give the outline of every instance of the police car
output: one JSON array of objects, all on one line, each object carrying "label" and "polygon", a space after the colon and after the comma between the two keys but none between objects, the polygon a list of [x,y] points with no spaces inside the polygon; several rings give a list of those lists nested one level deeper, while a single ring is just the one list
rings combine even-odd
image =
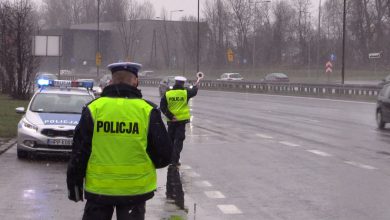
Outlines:
[{"label": "police car", "polygon": [[73,138],[74,130],[80,119],[82,108],[89,102],[95,98],[92,91],[93,83],[84,81],[53,80],[41,79],[38,82],[40,88],[33,96],[26,110],[22,107],[16,108],[16,112],[24,115],[18,124],[17,141],[17,154],[18,158],[25,158],[32,154],[38,153],[51,154],[59,154],[70,153]]}]

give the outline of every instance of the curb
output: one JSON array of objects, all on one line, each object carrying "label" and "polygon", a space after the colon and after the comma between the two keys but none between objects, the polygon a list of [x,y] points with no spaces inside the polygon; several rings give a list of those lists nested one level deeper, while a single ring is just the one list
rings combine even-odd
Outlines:
[{"label": "curb", "polygon": [[0,155],[6,151],[14,145],[17,141],[17,140],[18,139],[15,138],[11,139],[6,143],[0,146]]}]

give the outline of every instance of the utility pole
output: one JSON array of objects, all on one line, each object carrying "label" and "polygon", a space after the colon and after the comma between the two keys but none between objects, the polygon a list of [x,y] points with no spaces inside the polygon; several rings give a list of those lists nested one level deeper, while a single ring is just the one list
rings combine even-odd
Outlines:
[{"label": "utility pole", "polygon": [[98,63],[98,57],[101,61],[100,46],[100,4],[101,0],[97,0],[98,5],[97,8],[97,51],[95,61],[96,61],[97,73],[98,78],[99,76],[99,71],[100,63]]},{"label": "utility pole", "polygon": [[318,11],[319,9],[318,18],[318,26],[317,43],[317,72],[316,70],[317,74],[317,80],[319,76],[319,70],[320,70],[319,66],[320,60],[320,47],[321,31],[321,0],[319,0],[319,7]]},{"label": "utility pole", "polygon": [[270,0],[266,0],[264,1],[259,1],[249,2],[254,4],[254,8],[252,14],[253,12],[253,40],[252,57],[252,72],[253,76],[255,74],[256,58],[256,37],[257,33],[256,29],[257,25],[256,20],[257,22],[256,15],[256,8],[257,10],[256,4],[259,3],[267,3],[271,2]]},{"label": "utility pole", "polygon": [[341,80],[341,84],[344,84],[345,78],[345,52],[346,30],[346,0],[344,0],[343,13],[343,30],[342,47],[342,73],[341,71],[342,76]]},{"label": "utility pole", "polygon": [[197,17],[197,72],[199,72],[199,68],[200,64],[199,65],[200,59],[200,0],[198,0]]}]

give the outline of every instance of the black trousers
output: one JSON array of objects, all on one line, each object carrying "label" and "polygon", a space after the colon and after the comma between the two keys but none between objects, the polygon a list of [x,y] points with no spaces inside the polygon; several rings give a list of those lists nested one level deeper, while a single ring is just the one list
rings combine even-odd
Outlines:
[{"label": "black trousers", "polygon": [[99,203],[87,200],[84,211],[84,214],[82,220],[111,220],[113,215],[114,207],[116,210],[117,220],[145,220],[145,202],[141,202],[129,205],[114,205]]},{"label": "black trousers", "polygon": [[173,149],[171,161],[172,164],[176,164],[179,163],[180,158],[180,154],[183,148],[183,142],[185,139],[185,131],[186,123],[182,122],[172,122],[168,123],[168,133],[171,140],[173,144]]}]

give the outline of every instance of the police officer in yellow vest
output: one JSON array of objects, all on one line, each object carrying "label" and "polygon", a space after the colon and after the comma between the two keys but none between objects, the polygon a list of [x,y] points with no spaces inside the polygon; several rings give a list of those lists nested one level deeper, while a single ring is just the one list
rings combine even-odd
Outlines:
[{"label": "police officer in yellow vest", "polygon": [[160,108],[163,113],[168,119],[168,133],[170,137],[173,144],[172,160],[171,164],[179,166],[180,164],[180,154],[183,148],[183,142],[185,138],[185,129],[186,123],[190,122],[190,110],[188,105],[189,99],[197,95],[199,79],[192,88],[185,88],[184,86],[187,79],[182,76],[175,76],[175,85],[162,96],[160,104]]},{"label": "police officer in yellow vest", "polygon": [[83,220],[110,220],[116,207],[117,220],[143,220],[145,216],[145,202],[153,197],[157,186],[156,168],[166,167],[170,162],[172,151],[172,145],[161,117],[161,113],[154,104],[143,99],[141,91],[137,89],[138,83],[138,72],[142,65],[125,61],[124,63],[115,63],[108,66],[112,73],[112,84],[104,88],[100,98],[94,100],[83,109],[79,124],[76,128],[73,142],[71,158],[68,165],[67,177],[68,195],[69,199],[77,202],[83,199],[83,191],[87,200],[84,211]]}]

